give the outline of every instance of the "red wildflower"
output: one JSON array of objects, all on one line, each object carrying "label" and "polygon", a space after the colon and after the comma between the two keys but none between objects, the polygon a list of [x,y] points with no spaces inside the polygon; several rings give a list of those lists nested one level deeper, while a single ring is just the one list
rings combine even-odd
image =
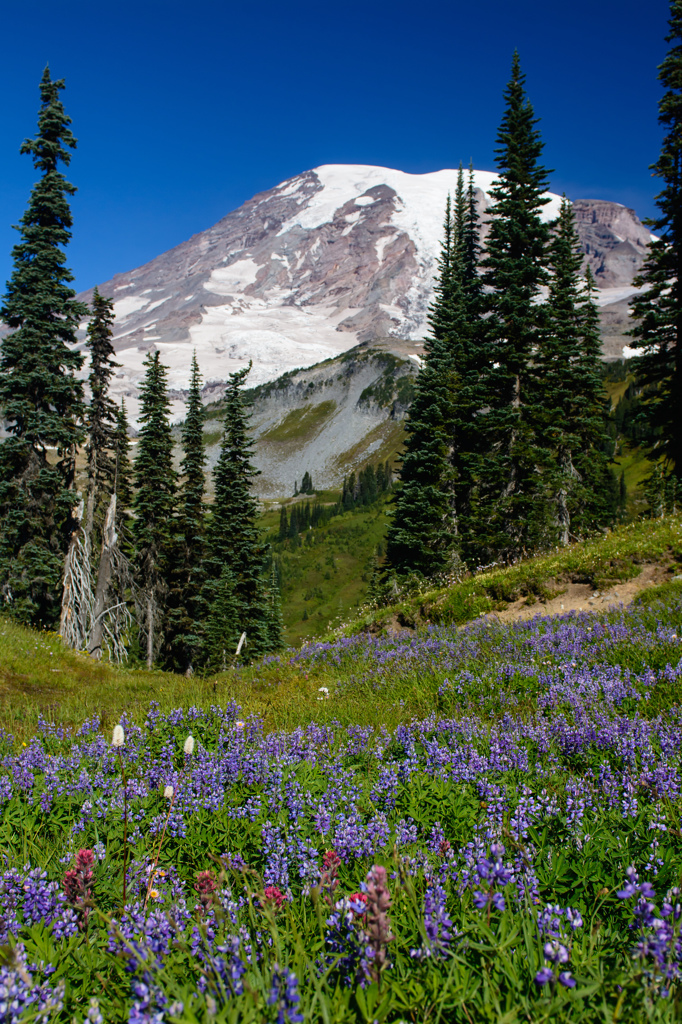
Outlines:
[{"label": "red wildflower", "polygon": [[286,897],[277,886],[270,885],[265,888],[264,895],[266,901],[274,904],[276,910],[279,910],[286,900]]},{"label": "red wildflower", "polygon": [[199,896],[200,904],[200,911],[203,916],[214,902],[214,894],[218,887],[210,869],[198,873],[194,887]]},{"label": "red wildflower", "polygon": [[77,854],[75,860],[75,867],[66,871],[62,883],[63,889],[69,903],[81,913],[79,924],[80,929],[87,928],[89,910],[92,905],[92,887],[94,879],[93,867],[94,863],[94,852],[90,849],[80,849]]},{"label": "red wildflower", "polygon": [[327,850],[323,859],[323,868],[320,877],[320,888],[326,901],[332,906],[334,902],[334,894],[339,883],[338,874],[338,870],[342,862],[338,854],[333,850]]},{"label": "red wildflower", "polygon": [[338,854],[333,850],[329,850],[325,852],[323,860],[323,869],[328,870],[337,871],[342,862]]}]

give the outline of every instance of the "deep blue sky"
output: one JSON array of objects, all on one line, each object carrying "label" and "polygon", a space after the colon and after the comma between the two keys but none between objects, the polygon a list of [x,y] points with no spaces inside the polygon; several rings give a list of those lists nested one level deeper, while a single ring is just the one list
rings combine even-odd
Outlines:
[{"label": "deep blue sky", "polygon": [[63,100],[79,142],[68,173],[79,190],[73,201],[75,225],[67,256],[80,290],[141,264],[210,225],[256,193],[309,168],[326,163],[367,163],[422,173],[473,160],[477,169],[494,169],[494,145],[513,48],[519,48],[529,94],[540,120],[553,190],[575,197],[607,197],[634,207],[641,216],[652,215],[659,184],[647,170],[661,148],[656,106],[661,93],[655,70],[666,52],[668,0],[410,0],[302,0],[238,0],[121,0],[107,5],[85,0],[7,0],[3,6],[3,50],[0,65],[0,286],[11,273],[10,253],[34,177],[30,157],[18,155],[22,138],[35,133],[41,72],[48,61],[54,77],[67,79]]}]

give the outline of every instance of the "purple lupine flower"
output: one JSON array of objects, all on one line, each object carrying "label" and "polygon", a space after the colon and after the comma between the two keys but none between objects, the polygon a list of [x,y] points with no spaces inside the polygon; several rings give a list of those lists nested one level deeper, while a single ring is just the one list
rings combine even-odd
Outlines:
[{"label": "purple lupine flower", "polygon": [[326,920],[325,945],[327,952],[325,960],[327,968],[331,969],[332,977],[347,985],[363,981],[366,975],[364,968],[367,936],[362,926],[364,914],[366,910],[366,901],[358,900],[356,894],[352,897],[339,900],[335,905],[334,909]]},{"label": "purple lupine flower", "polygon": [[534,980],[539,987],[543,986],[553,979],[554,975],[553,970],[548,967],[542,967],[536,974]]},{"label": "purple lupine flower", "polygon": [[425,894],[424,905],[424,926],[426,934],[426,942],[418,949],[412,949],[410,955],[417,959],[423,959],[427,957],[447,957],[450,950],[450,945],[453,935],[453,922],[447,912],[447,895],[443,886],[436,882],[428,886]]},{"label": "purple lupine flower", "polygon": [[268,999],[268,1005],[276,1007],[277,1011],[277,1024],[300,1024],[304,1021],[304,1017],[297,1009],[300,999],[298,992],[298,980],[296,974],[292,971],[281,969],[275,964],[272,980],[271,989]]}]

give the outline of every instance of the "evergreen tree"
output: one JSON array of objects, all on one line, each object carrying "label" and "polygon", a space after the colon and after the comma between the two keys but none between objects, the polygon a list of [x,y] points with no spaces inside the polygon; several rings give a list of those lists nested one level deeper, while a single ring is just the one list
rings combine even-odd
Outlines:
[{"label": "evergreen tree", "polygon": [[393,524],[389,532],[388,558],[391,565],[403,572],[413,568],[428,576],[446,569],[458,559],[460,550],[471,545],[471,537],[476,535],[476,523],[472,511],[476,481],[483,461],[477,416],[488,405],[485,378],[487,352],[482,336],[482,291],[478,269],[479,251],[479,227],[473,170],[466,189],[460,165],[453,208],[448,196],[435,297],[429,316],[431,333],[425,344],[425,361],[418,378],[416,392],[408,423],[408,436]]},{"label": "evergreen tree", "polygon": [[460,278],[465,258],[465,246],[466,226],[468,214],[468,198],[464,183],[464,177],[462,164],[460,161],[455,194],[454,208],[452,212],[452,234],[451,245],[453,261],[459,264]]},{"label": "evergreen tree", "polygon": [[281,584],[276,564],[273,559],[270,580],[268,598],[269,602],[268,615],[268,645],[270,651],[279,651],[283,646],[283,635],[284,627],[281,602]]},{"label": "evergreen tree", "polygon": [[431,333],[424,346],[425,355],[416,380],[413,400],[406,424],[406,438],[398,489],[395,494],[393,513],[387,536],[387,570],[403,574],[415,571],[428,578],[446,570],[451,562],[456,532],[452,495],[452,442],[453,394],[457,385],[452,341],[453,283],[455,279],[456,243],[450,196],[447,198],[443,239],[438,263],[439,275],[435,288],[436,297],[429,313]]},{"label": "evergreen tree", "polygon": [[[10,436],[0,445],[0,587],[7,611],[19,620],[52,627],[59,621],[64,559],[78,522],[74,515],[74,484],[76,447],[83,440],[82,421],[84,413],[82,384],[74,375],[84,361],[75,348],[77,325],[88,309],[76,300],[63,250],[71,236],[72,219],[68,199],[76,191],[59,170],[60,163],[68,166],[76,142],[59,96],[64,81],[53,81],[46,67],[40,86],[41,98],[37,137],[23,142],[20,153],[28,153],[41,176],[31,192],[29,204],[19,226],[21,240],[13,249],[14,267],[0,314],[11,332],[3,341],[0,362],[0,401]],[[57,454],[48,458],[49,448]]]},{"label": "evergreen tree", "polygon": [[293,505],[289,520],[289,538],[292,539],[298,535],[299,529],[299,513],[297,507]]},{"label": "evergreen tree", "polygon": [[553,516],[553,532],[550,525],[547,540],[566,545],[572,533],[582,532],[604,524],[611,516],[609,496],[612,486],[607,454],[607,401],[601,374],[601,341],[598,328],[598,313],[592,298],[591,274],[585,291],[581,277],[582,255],[570,203],[564,197],[549,254],[552,273],[546,310],[546,322],[534,360],[536,382],[535,429],[538,440],[538,465],[543,483],[536,485],[539,500],[542,493]]},{"label": "evergreen tree", "polygon": [[626,517],[627,501],[627,488],[624,471],[622,469],[619,480],[619,518],[621,522],[624,522]]},{"label": "evergreen tree", "polygon": [[114,362],[113,333],[113,299],[103,296],[94,288],[91,317],[87,330],[86,345],[90,353],[91,367],[89,377],[91,399],[87,415],[87,492],[85,528],[93,553],[99,549],[102,526],[111,495],[115,490],[116,467],[116,440],[118,409],[109,394],[110,380],[118,364]]},{"label": "evergreen tree", "polygon": [[216,672],[223,671],[232,664],[241,633],[241,624],[243,620],[243,608],[238,596],[235,575],[227,564],[223,564],[218,578],[212,582],[210,589],[211,599],[204,629],[203,656],[205,668],[209,671]]},{"label": "evergreen tree", "polygon": [[117,411],[114,441],[115,463],[115,474],[117,501],[116,508],[116,522],[120,547],[128,555],[132,555],[132,517],[130,513],[134,503],[133,471],[130,459],[130,451],[129,428],[125,403],[122,398],[121,404]]},{"label": "evergreen tree", "polygon": [[[462,211],[457,218],[459,225],[456,236],[456,251],[449,300],[448,345],[457,383],[452,396],[451,449],[451,501],[457,529],[459,552],[466,556],[478,548],[478,525],[476,517],[477,483],[486,472],[487,452],[484,446],[484,434],[479,424],[479,417],[489,404],[487,389],[488,354],[482,320],[483,300],[479,264],[480,258],[479,223],[473,170],[470,166],[468,183],[464,200],[457,198]],[[460,167],[457,194],[464,197],[463,175]]]},{"label": "evergreen tree", "polygon": [[490,190],[494,202],[483,281],[490,291],[486,304],[488,413],[479,419],[487,452],[485,476],[481,481],[477,513],[477,530],[484,553],[514,557],[547,541],[548,510],[537,490],[538,442],[534,427],[535,379],[533,361],[544,325],[544,307],[538,300],[541,287],[547,282],[546,259],[549,229],[540,216],[546,197],[548,171],[539,163],[543,147],[532,106],[526,95],[518,54],[514,53],[511,78],[505,92],[506,107],[498,134],[496,156],[498,183]]},{"label": "evergreen tree", "polygon": [[473,316],[474,321],[480,317],[480,303],[482,292],[482,285],[479,270],[481,249],[480,242],[480,228],[476,197],[476,191],[473,164],[470,163],[462,234],[458,241],[461,265],[461,277],[466,297],[467,309]]},{"label": "evergreen tree", "polygon": [[278,539],[283,542],[287,538],[289,526],[286,507],[282,504],[280,511],[280,521]]},{"label": "evergreen tree", "polygon": [[183,459],[180,466],[182,481],[179,498],[179,512],[176,531],[173,538],[165,630],[164,652],[166,664],[190,675],[199,656],[201,647],[200,620],[204,611],[201,601],[205,531],[205,474],[206,457],[203,426],[204,409],[201,397],[201,378],[195,352],[193,356],[185,419],[182,428]]},{"label": "evergreen tree", "polygon": [[579,362],[581,370],[582,411],[576,414],[577,433],[579,441],[575,462],[580,478],[581,486],[576,493],[571,517],[579,536],[615,521],[619,505],[619,484],[610,464],[614,454],[614,446],[608,432],[611,403],[605,391],[601,374],[602,345],[599,312],[595,301],[596,285],[589,266],[585,275],[585,287],[580,311],[581,327]]},{"label": "evergreen tree", "polygon": [[661,216],[648,223],[660,237],[650,245],[648,256],[637,283],[648,286],[647,290],[634,297],[631,304],[633,316],[639,321],[633,331],[633,345],[644,350],[635,363],[636,372],[646,392],[643,408],[653,435],[647,448],[658,457],[662,455],[668,468],[682,480],[682,316],[682,0],[672,0],[670,7],[669,32],[665,40],[672,45],[659,69],[658,77],[666,91],[659,104],[659,121],[665,132],[660,157],[651,169],[665,184],[656,200]]},{"label": "evergreen tree", "polygon": [[173,441],[169,419],[170,405],[168,396],[166,368],[161,364],[158,351],[145,357],[146,374],[141,389],[140,432],[134,468],[135,486],[133,533],[134,541],[134,564],[140,595],[138,614],[141,643],[145,650],[147,666],[151,668],[162,639],[160,631],[167,588],[168,558],[173,521],[176,474],[172,463]]},{"label": "evergreen tree", "polygon": [[207,527],[207,555],[204,565],[206,576],[204,599],[208,605],[212,604],[216,585],[221,578],[225,566],[233,573],[238,612],[237,630],[247,632],[250,655],[257,657],[270,649],[268,627],[269,617],[264,582],[264,566],[266,553],[261,543],[256,523],[258,512],[257,501],[251,492],[252,481],[258,473],[251,461],[253,453],[247,427],[247,415],[241,389],[252,366],[247,367],[230,375],[225,396],[225,413],[224,430],[219,458],[213,473],[214,501]]}]

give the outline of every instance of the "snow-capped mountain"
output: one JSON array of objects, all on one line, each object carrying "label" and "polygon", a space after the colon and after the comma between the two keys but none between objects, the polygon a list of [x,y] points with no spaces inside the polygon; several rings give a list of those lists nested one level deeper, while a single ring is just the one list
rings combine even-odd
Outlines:
[{"label": "snow-capped mountain", "polygon": [[[115,341],[120,368],[115,390],[134,399],[142,375],[144,354],[155,345],[169,369],[170,386],[180,392],[187,386],[191,354],[194,348],[209,392],[217,390],[228,374],[253,359],[251,385],[274,379],[286,371],[338,355],[362,341],[390,337],[414,340],[416,353],[426,330],[447,193],[456,190],[456,169],[418,175],[374,166],[328,165],[311,170],[256,196],[213,226],[143,266],[100,285],[100,291],[115,299]],[[608,314],[605,342],[607,355],[621,355],[624,307],[651,236],[631,210],[611,202],[580,200],[573,204],[583,247],[600,289],[599,302]],[[476,171],[475,180],[485,239],[494,173]],[[552,194],[542,216],[549,220],[557,215],[560,198]]]}]

